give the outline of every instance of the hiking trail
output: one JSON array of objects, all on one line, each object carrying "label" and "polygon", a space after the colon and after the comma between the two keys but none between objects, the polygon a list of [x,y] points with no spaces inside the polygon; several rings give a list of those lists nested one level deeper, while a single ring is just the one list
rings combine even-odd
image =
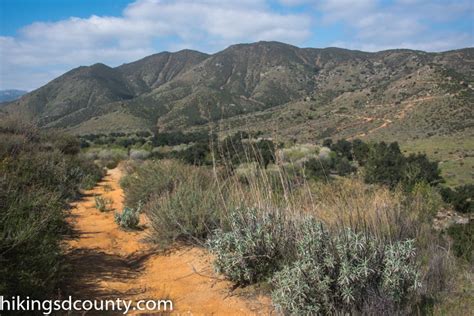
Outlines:
[{"label": "hiking trail", "polygon": [[[72,203],[68,221],[72,227],[72,236],[66,240],[66,255],[70,268],[66,279],[65,294],[70,295],[75,299],[125,299],[135,301],[153,299],[172,299],[175,315],[267,315],[272,313],[270,298],[265,296],[247,293],[243,290],[232,291],[232,284],[213,272],[211,255],[203,249],[197,247],[183,246],[164,252],[145,241],[147,236],[146,217],[141,215],[142,230],[129,231],[121,230],[114,221],[114,210],[123,211],[123,192],[119,185],[122,172],[120,167],[107,171],[107,176],[93,189],[85,192],[82,200]],[[110,211],[100,212],[95,205],[95,198],[97,194],[111,201]],[[148,311],[142,313],[148,315],[156,315],[160,313]],[[89,312],[85,315],[96,314],[103,315],[105,312]],[[141,314],[137,310],[129,314]],[[117,316],[122,312],[109,313]]]}]

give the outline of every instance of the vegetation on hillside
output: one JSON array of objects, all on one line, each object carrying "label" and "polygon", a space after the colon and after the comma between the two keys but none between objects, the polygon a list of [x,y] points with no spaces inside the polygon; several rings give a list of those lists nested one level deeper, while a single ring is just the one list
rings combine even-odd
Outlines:
[{"label": "vegetation on hillside", "polygon": [[[442,161],[441,170],[448,184],[452,186],[470,183],[473,179],[472,169],[474,161],[473,129],[472,100],[474,93],[474,75],[470,62],[473,52],[472,48],[440,53],[431,53],[407,50],[393,50],[371,53],[334,48],[319,49],[301,48],[277,42],[260,42],[236,45],[211,55],[185,50],[174,53],[164,52],[115,68],[100,64],[76,68],[16,101],[6,105],[2,110],[21,113],[46,128],[57,127],[85,137],[99,137],[94,141],[113,144],[108,138],[113,136],[115,145],[141,151],[134,155],[140,157],[152,147],[168,147],[202,141],[177,139],[183,135],[200,134],[205,135],[209,124],[216,124],[229,135],[241,130],[265,132],[264,137],[276,134],[281,141],[314,142],[329,137],[336,139],[360,138],[366,141],[398,142],[402,148],[416,154],[422,147],[430,159]],[[187,159],[203,164],[210,160],[203,155],[206,148],[197,147],[186,150]],[[149,134],[154,129],[161,131],[154,144],[148,136],[127,137],[137,133]],[[346,163],[342,163],[339,169],[349,171]]]},{"label": "vegetation on hillside", "polygon": [[38,299],[51,299],[55,295],[65,267],[62,256],[61,241],[68,228],[65,222],[67,203],[79,196],[81,189],[91,188],[102,176],[102,170],[92,162],[79,153],[80,149],[79,142],[75,137],[49,132],[42,132],[35,127],[18,120],[2,121],[0,128],[0,292],[5,295],[19,295],[23,297],[29,296]]},{"label": "vegetation on hillside", "polygon": [[[81,188],[91,187],[102,175],[102,167],[115,167],[119,161],[126,160],[126,176],[120,181],[125,193],[125,208],[114,215],[119,228],[128,230],[140,228],[140,212],[146,212],[151,230],[150,240],[164,247],[171,247],[177,243],[188,243],[208,248],[215,256],[215,269],[239,287],[263,283],[277,310],[285,314],[338,313],[386,314],[428,312],[442,309],[446,300],[458,299],[449,291],[460,286],[452,283],[450,275],[467,272],[465,266],[472,263],[472,221],[464,225],[453,225],[441,232],[432,228],[435,214],[452,208],[461,213],[472,214],[472,185],[449,188],[444,186],[438,164],[423,154],[404,154],[397,143],[326,139],[320,144],[279,143],[259,133],[236,133],[220,139],[215,134],[170,132],[88,135],[77,138],[51,132],[41,132],[29,125],[4,122],[0,134],[0,147],[2,180],[0,199],[2,210],[0,221],[2,238],[0,291],[41,298],[53,295],[64,269],[60,244],[67,227],[64,222],[66,203],[77,197]],[[97,197],[94,202],[100,211],[109,211],[110,201]]]},{"label": "vegetation on hillside", "polygon": [[[284,314],[339,313],[395,314],[435,311],[448,299],[455,299],[447,291],[458,285],[451,283],[449,275],[464,271],[463,262],[470,262],[472,231],[470,224],[452,226],[446,235],[437,231],[432,226],[433,216],[451,206],[443,201],[440,185],[442,181],[437,164],[422,154],[404,156],[396,143],[366,143],[359,140],[334,142],[327,139],[322,145],[294,145],[284,148],[268,139],[239,133],[220,140],[213,151],[208,149],[205,156],[214,159],[207,164],[170,160],[131,161],[128,165],[128,174],[122,181],[129,207],[142,205],[151,222],[151,239],[165,248],[183,242],[207,247],[215,255],[214,268],[238,286],[264,283],[271,293],[275,307]],[[457,260],[461,260],[456,273],[452,263]]]}]

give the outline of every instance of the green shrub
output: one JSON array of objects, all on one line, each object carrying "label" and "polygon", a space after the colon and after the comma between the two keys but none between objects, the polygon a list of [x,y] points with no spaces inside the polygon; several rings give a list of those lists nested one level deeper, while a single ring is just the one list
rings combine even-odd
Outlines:
[{"label": "green shrub", "polygon": [[218,188],[209,172],[205,170],[193,169],[182,182],[176,185],[172,192],[165,192],[162,196],[156,195],[146,204],[146,211],[151,223],[152,233],[152,239],[157,243],[163,246],[167,246],[178,240],[188,242],[197,243],[201,243],[207,238],[210,233],[221,225],[221,219],[224,212],[224,208]]},{"label": "green shrub", "polygon": [[80,140],[78,138],[71,135],[55,133],[54,137],[49,137],[54,140],[54,144],[56,148],[63,153],[67,155],[76,155],[80,152],[81,144]]},{"label": "green shrub", "polygon": [[438,168],[438,163],[430,161],[425,154],[412,154],[407,157],[403,156],[397,143],[395,142],[388,145],[383,142],[377,143],[371,145],[367,160],[365,163],[365,181],[368,183],[374,183],[386,185],[393,188],[401,182],[406,191],[410,191],[418,183],[423,182],[433,186],[443,181]]},{"label": "green shrub", "polygon": [[329,180],[331,170],[334,166],[332,158],[324,159],[315,158],[311,158],[303,165],[309,178],[326,181]]},{"label": "green shrub", "polygon": [[90,190],[94,188],[97,183],[100,179],[101,178],[101,174],[88,174],[87,176],[86,174],[80,184],[80,189],[85,190]]},{"label": "green shrub", "polygon": [[105,192],[109,192],[113,191],[113,187],[111,185],[107,184],[105,184],[104,187],[103,186]]},{"label": "green shrub", "polygon": [[216,256],[214,264],[217,271],[224,274],[229,279],[239,285],[244,285],[266,280],[271,277],[274,272],[282,268],[283,264],[291,257],[289,254],[292,250],[291,244],[292,240],[290,225],[285,222],[283,215],[279,212],[270,212],[264,211],[254,208],[243,208],[233,211],[229,216],[229,229],[226,231],[218,230],[208,243],[209,247],[212,253]]},{"label": "green shrub", "polygon": [[31,296],[37,299],[46,298],[55,293],[64,269],[61,242],[62,236],[67,230],[64,211],[67,207],[67,202],[79,195],[79,190],[102,176],[102,170],[91,161],[77,155],[77,142],[71,137],[51,133],[47,134],[40,133],[33,128],[25,128],[19,123],[14,127],[0,132],[0,140],[21,138],[23,140],[14,144],[10,142],[1,143],[0,174],[0,292],[9,295]]},{"label": "green shrub", "polygon": [[420,222],[426,223],[430,223],[435,215],[443,208],[444,204],[441,196],[436,188],[431,186],[425,182],[420,182],[413,186],[410,193],[407,194],[404,202],[407,210],[412,210],[413,214],[417,216]]},{"label": "green shrub", "polygon": [[374,143],[370,149],[366,164],[365,165],[365,181],[368,183],[376,183],[386,185],[392,188],[396,186],[400,181],[402,177],[402,170],[405,163],[405,159],[397,143],[392,143],[388,145],[383,142],[375,144]]},{"label": "green shrub", "polygon": [[124,190],[125,196],[125,205],[132,208],[137,208],[140,203],[145,205],[153,195],[159,196],[164,193],[172,191],[174,187],[185,179],[192,172],[193,168],[178,161],[167,160],[165,161],[146,161],[139,165],[121,180],[121,185]]},{"label": "green shrub", "polygon": [[1,181],[0,196],[0,204],[2,208],[0,215],[0,262],[0,290],[7,295],[30,295],[36,298],[43,298],[52,293],[60,279],[62,268],[62,260],[60,246],[60,232],[65,232],[64,215],[61,211],[65,205],[59,194],[40,188],[20,192],[19,188],[11,188],[6,181]]},{"label": "green shrub", "polygon": [[[101,167],[105,167],[109,169],[112,169],[116,168],[119,162],[127,159],[128,157],[127,153],[125,150],[115,149],[103,149],[96,153],[97,159],[99,160],[99,164]],[[95,152],[91,152],[92,155]]]},{"label": "green shrub", "polygon": [[352,150],[354,159],[362,166],[365,165],[366,161],[367,161],[370,149],[369,145],[365,143],[359,139],[355,139],[352,143]]},{"label": "green shrub", "polygon": [[95,205],[97,209],[101,212],[105,212],[109,210],[111,204],[111,200],[109,199],[107,199],[101,196],[95,196]]},{"label": "green shrub", "polygon": [[115,221],[121,228],[128,229],[135,229],[138,227],[139,223],[139,219],[140,210],[127,207],[125,207],[122,212],[122,213],[115,212]]},{"label": "green shrub", "polygon": [[353,160],[352,151],[352,146],[351,142],[348,141],[343,139],[341,139],[334,143],[330,147],[332,151],[336,152],[337,156],[341,158],[345,157],[349,160]]},{"label": "green shrub", "polygon": [[442,178],[440,175],[440,171],[438,168],[438,163],[430,161],[425,154],[411,154],[406,158],[406,162],[402,172],[403,172],[402,180],[405,187],[409,190],[417,184],[417,183],[424,182],[431,185],[435,185],[441,182]]},{"label": "green shrub", "polygon": [[458,187],[453,190],[449,188],[444,188],[441,190],[441,194],[445,202],[450,203],[454,206],[455,210],[462,213],[474,213],[474,184],[469,184]]},{"label": "green shrub", "polygon": [[335,166],[334,167],[338,175],[343,176],[349,175],[349,174],[353,173],[356,169],[354,168],[346,157],[340,158],[338,157],[335,162]]},{"label": "green shrub", "polygon": [[145,150],[139,150],[133,149],[135,150],[130,150],[129,157],[134,160],[144,160],[148,158],[151,154],[149,151]]},{"label": "green shrub", "polygon": [[474,237],[474,221],[471,221],[467,224],[461,224],[453,225],[448,228],[448,235],[452,238],[453,242],[453,251],[456,256],[465,260],[468,262],[472,262],[473,253]]},{"label": "green shrub", "polygon": [[188,164],[199,165],[209,164],[210,162],[208,158],[210,153],[209,145],[206,143],[197,143],[181,151],[176,152],[175,157],[181,159]]},{"label": "green shrub", "polygon": [[312,218],[306,218],[299,224],[299,235],[296,242],[297,256],[294,262],[275,274],[273,281],[272,299],[278,310],[286,314],[296,315],[362,313],[378,300],[385,302],[385,307],[379,307],[378,313],[383,314],[384,308],[390,309],[403,307],[412,291],[419,287],[417,266],[414,261],[415,253],[413,241],[396,242],[384,244],[375,238],[363,233],[355,233],[349,229],[333,234]]},{"label": "green shrub", "polygon": [[266,168],[270,163],[275,161],[275,152],[276,146],[272,140],[262,139],[257,140],[252,138],[252,136],[244,132],[238,132],[233,135],[226,137],[220,145],[218,155],[225,164],[236,165],[243,163],[255,161],[257,162]]}]

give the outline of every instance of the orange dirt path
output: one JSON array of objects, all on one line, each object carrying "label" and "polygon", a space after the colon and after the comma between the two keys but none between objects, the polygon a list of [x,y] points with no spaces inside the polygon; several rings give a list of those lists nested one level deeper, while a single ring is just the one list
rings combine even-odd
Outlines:
[{"label": "orange dirt path", "polygon": [[[205,250],[195,247],[182,247],[166,253],[157,250],[151,244],[144,241],[147,235],[146,227],[138,231],[126,231],[119,229],[114,220],[114,210],[100,212],[95,206],[94,195],[100,195],[112,201],[111,209],[122,210],[123,193],[118,183],[122,173],[119,168],[108,171],[106,177],[94,189],[85,192],[84,198],[72,204],[69,220],[73,230],[72,237],[66,241],[66,251],[71,269],[67,279],[65,291],[67,295],[71,295],[76,299],[128,299],[136,301],[143,299],[172,299],[175,315],[272,315],[269,298],[250,294],[231,292],[232,284],[215,275],[211,263],[212,258]],[[147,218],[141,217],[141,223],[145,222]],[[152,315],[149,311],[146,315]]]}]

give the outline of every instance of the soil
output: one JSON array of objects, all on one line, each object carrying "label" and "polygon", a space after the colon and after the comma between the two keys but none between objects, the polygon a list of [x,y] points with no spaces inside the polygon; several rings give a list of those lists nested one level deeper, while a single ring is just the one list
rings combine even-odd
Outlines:
[{"label": "soil", "polygon": [[[206,250],[198,247],[182,246],[166,252],[158,249],[146,241],[148,232],[146,225],[146,218],[143,214],[141,220],[142,225],[139,230],[129,231],[120,229],[114,221],[114,210],[123,210],[123,192],[118,184],[122,174],[120,168],[109,170],[104,179],[94,189],[84,192],[83,198],[71,205],[69,221],[73,231],[72,236],[66,242],[66,252],[70,267],[63,295],[70,295],[75,299],[124,299],[136,301],[144,299],[172,299],[175,315],[264,315],[273,314],[270,299],[252,290],[232,290],[232,284],[214,273],[212,267],[212,258]],[[102,212],[95,207],[95,198],[97,194],[111,201],[109,210]],[[155,315],[148,311],[145,315]],[[130,314],[140,314],[135,311]],[[87,315],[94,314],[88,311]]]}]

